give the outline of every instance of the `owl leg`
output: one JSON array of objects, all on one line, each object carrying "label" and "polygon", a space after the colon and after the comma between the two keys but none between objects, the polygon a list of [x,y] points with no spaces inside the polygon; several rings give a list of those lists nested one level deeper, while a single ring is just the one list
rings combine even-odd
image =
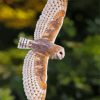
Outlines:
[{"label": "owl leg", "polygon": [[18,45],[19,50],[20,49],[31,49],[33,42],[33,40],[25,39],[27,38],[20,37]]}]

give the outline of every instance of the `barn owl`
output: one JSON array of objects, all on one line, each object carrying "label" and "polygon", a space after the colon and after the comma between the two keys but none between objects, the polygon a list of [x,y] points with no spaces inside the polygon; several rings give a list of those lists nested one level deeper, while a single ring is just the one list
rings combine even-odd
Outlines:
[{"label": "barn owl", "polygon": [[37,21],[36,28],[34,34],[34,40],[32,40],[21,37],[18,44],[18,48],[21,49],[31,49],[26,55],[25,60],[24,58],[23,70],[22,75],[23,73],[23,82],[24,90],[28,100],[45,100],[46,96],[47,86],[47,72],[48,60],[51,59],[58,59],[60,60],[64,58],[65,54],[64,48],[54,43],[57,36],[61,27],[62,26],[66,11],[67,7],[67,4],[68,0],[47,0],[47,3],[44,8],[41,15],[40,16],[39,20]]}]

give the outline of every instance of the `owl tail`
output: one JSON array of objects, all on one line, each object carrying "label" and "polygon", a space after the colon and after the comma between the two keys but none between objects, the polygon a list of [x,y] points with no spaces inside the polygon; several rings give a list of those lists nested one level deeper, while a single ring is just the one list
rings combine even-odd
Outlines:
[{"label": "owl tail", "polygon": [[31,49],[31,48],[33,41],[22,37],[20,37],[18,45],[19,50],[20,49]]}]

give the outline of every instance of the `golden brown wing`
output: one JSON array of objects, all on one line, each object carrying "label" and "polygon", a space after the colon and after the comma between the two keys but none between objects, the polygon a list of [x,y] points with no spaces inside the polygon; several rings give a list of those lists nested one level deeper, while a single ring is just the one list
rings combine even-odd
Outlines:
[{"label": "golden brown wing", "polygon": [[44,55],[40,54],[35,53],[35,55],[31,49],[27,54],[24,61],[23,70],[23,80],[24,90],[28,100],[45,100],[47,85],[46,83],[47,79],[47,69],[48,61],[48,57],[42,56]]},{"label": "golden brown wing", "polygon": [[45,38],[52,42],[54,42],[61,27],[63,23],[64,18],[66,11],[67,5],[67,1],[69,0],[48,0],[46,5],[43,10],[42,14],[39,19],[36,25],[36,27],[34,35],[34,39],[37,40],[35,39]]}]

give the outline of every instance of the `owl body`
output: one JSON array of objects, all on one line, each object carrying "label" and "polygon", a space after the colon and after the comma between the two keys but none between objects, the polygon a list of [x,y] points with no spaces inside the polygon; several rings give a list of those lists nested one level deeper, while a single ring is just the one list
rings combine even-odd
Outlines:
[{"label": "owl body", "polygon": [[64,48],[61,46],[55,44],[51,42],[46,39],[43,39],[31,40],[24,38],[21,37],[19,41],[18,49],[19,48],[24,48],[22,49],[28,48],[32,49],[33,53],[39,53],[45,56],[47,56],[51,58],[52,59],[60,59],[64,58],[65,54]]},{"label": "owl body", "polygon": [[[40,40],[35,40],[35,41],[32,46],[33,47],[29,47],[34,51],[32,52],[37,52],[42,54],[46,56],[48,56],[52,59],[61,59],[64,58],[65,55],[64,48],[60,46],[50,42],[48,40],[44,39],[38,39]],[[61,53],[62,57],[61,58],[57,57],[56,58],[53,56],[59,54],[57,53]]]},{"label": "owl body", "polygon": [[24,90],[28,100],[45,100],[47,87],[47,74],[48,60],[51,59],[58,59],[60,60],[64,58],[65,54],[64,48],[54,43],[56,38],[63,23],[64,18],[66,13],[67,5],[68,0],[47,0],[47,3],[44,8],[41,15],[40,16],[39,20],[37,21],[36,28],[34,34],[34,40],[32,40],[24,38],[21,37],[18,44],[18,48],[21,49],[31,49],[27,54],[25,57],[23,67],[23,73],[22,71],[23,77],[23,82]]}]

